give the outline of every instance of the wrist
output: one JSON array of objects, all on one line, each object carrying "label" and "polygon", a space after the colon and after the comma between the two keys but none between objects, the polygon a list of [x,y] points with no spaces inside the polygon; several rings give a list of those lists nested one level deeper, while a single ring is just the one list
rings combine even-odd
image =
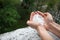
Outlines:
[{"label": "wrist", "polygon": [[37,26],[36,30],[38,31],[40,26]]},{"label": "wrist", "polygon": [[53,28],[53,24],[56,22],[53,21],[46,24],[48,25],[47,29],[49,30]]},{"label": "wrist", "polygon": [[47,30],[43,27],[45,26],[38,26],[36,30],[38,31],[42,31]]}]

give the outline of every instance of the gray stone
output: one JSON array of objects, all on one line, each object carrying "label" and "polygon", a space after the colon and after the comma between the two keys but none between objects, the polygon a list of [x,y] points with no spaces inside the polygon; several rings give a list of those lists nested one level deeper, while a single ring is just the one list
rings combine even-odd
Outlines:
[{"label": "gray stone", "polygon": [[[36,30],[31,28],[32,27],[27,27],[25,28],[17,29],[17,30],[9,32],[2,34],[0,34],[0,40],[41,40],[41,39],[38,34]],[[56,40],[60,40],[60,38],[59,38],[55,35],[52,33],[48,31],[49,34]]]}]

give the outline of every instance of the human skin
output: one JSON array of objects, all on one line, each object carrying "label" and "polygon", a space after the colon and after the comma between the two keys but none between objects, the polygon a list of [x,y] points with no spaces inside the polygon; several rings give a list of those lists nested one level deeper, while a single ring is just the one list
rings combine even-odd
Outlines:
[{"label": "human skin", "polygon": [[[43,40],[51,38],[51,40],[53,40],[53,38],[48,34],[47,30],[48,30],[50,31],[60,38],[60,25],[54,22],[53,18],[51,14],[47,12],[43,14],[42,12],[38,11],[38,13],[42,14],[43,17],[44,17],[46,23],[44,24],[44,27],[41,27],[41,25],[39,23],[35,23],[32,21],[31,17],[30,18],[31,20],[27,21],[27,24],[30,25],[32,28],[35,28],[38,32],[41,37]],[[31,15],[34,14],[34,12],[31,13]],[[44,36],[44,35],[47,35],[47,36]],[[49,38],[48,38],[48,35],[49,35]],[[42,30],[44,30],[43,32]],[[43,35],[43,33],[45,34]],[[47,37],[47,38],[44,38]],[[46,29],[48,29],[46,30]]]},{"label": "human skin", "polygon": [[35,28],[40,36],[42,40],[54,40],[48,33],[44,26],[36,24],[35,23],[31,21],[27,21],[27,24],[31,26],[32,28],[36,27]]},{"label": "human skin", "polygon": [[[33,12],[30,14],[33,16],[30,16],[30,20],[26,22],[28,23],[27,24],[31,26],[33,28],[35,28],[41,37],[42,40],[54,40],[48,33],[45,27],[44,26],[46,25],[43,25],[43,26],[38,23],[34,23],[32,20],[32,18],[35,13]],[[39,14],[43,16],[42,12],[38,12],[42,14]],[[36,13],[37,13],[37,12],[36,11]]]},{"label": "human skin", "polygon": [[[60,25],[54,22],[53,18],[51,14],[47,12],[43,14],[42,12],[38,11],[35,13],[39,13],[44,17],[45,21],[45,25],[44,23],[46,29],[50,31],[60,38]],[[38,26],[40,24],[38,23],[37,23]],[[36,25],[36,24],[35,24],[35,25]]]},{"label": "human skin", "polygon": [[47,30],[49,30],[50,31],[60,38],[60,25],[54,22],[53,19],[52,15],[51,14],[47,12],[46,14],[45,12],[46,18],[45,16],[46,21],[45,19],[47,26],[47,28],[46,26]]}]

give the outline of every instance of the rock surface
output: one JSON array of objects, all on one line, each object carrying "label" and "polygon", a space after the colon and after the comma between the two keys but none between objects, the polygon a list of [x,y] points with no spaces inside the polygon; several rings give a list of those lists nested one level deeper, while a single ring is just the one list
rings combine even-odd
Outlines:
[{"label": "rock surface", "polygon": [[[41,40],[41,39],[38,34],[36,30],[29,27],[24,28],[18,29],[17,30],[9,32],[2,34],[0,34],[0,40]],[[48,33],[56,40],[60,40],[60,38],[59,38],[50,32]]]}]

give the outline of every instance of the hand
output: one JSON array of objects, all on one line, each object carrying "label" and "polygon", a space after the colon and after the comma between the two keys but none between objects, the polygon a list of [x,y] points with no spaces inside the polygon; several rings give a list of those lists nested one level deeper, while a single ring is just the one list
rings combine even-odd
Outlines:
[{"label": "hand", "polygon": [[[45,27],[46,27],[46,25],[42,25],[38,23],[33,22],[32,20],[35,13],[36,13],[38,12],[33,13],[35,12],[32,12],[30,18],[31,19],[27,21],[27,24],[31,26],[29,27],[31,27],[37,30],[37,31],[41,37],[42,40],[52,40],[54,39],[50,36],[52,35],[49,35]],[[47,15],[40,12],[37,13],[41,14],[45,19],[48,19],[48,17],[46,16]]]},{"label": "hand", "polygon": [[28,23],[27,24],[31,26],[31,27],[37,29],[35,28],[39,28],[37,26],[41,25],[38,23],[34,23],[32,20],[32,19],[34,15],[34,14],[38,13],[43,16],[45,20],[45,24],[44,25],[47,30],[48,26],[48,22],[49,23],[53,21],[52,15],[51,14],[47,12],[43,14],[42,12],[38,11],[34,12],[32,12],[30,16],[30,20],[26,22]]},{"label": "hand", "polygon": [[46,21],[45,26],[46,24],[45,28],[48,29],[49,27],[49,23],[55,22],[54,21],[52,15],[50,13],[46,12],[45,14],[44,12],[45,23]]},{"label": "hand", "polygon": [[48,12],[44,13],[43,13],[39,11],[35,12],[38,13],[44,17],[44,21],[45,21],[44,25],[46,29],[50,26],[47,25],[52,22],[54,22],[53,19],[52,15]]},{"label": "hand", "polygon": [[39,23],[35,23],[32,21],[28,20],[27,23],[29,26],[35,29],[36,29],[41,25]]},{"label": "hand", "polygon": [[[34,12],[39,14],[43,17],[44,17],[45,22],[49,22],[47,23],[53,22],[53,16],[48,12],[43,13],[39,11]],[[34,13],[30,13],[33,14],[34,16]]]},{"label": "hand", "polygon": [[41,39],[44,40],[54,40],[52,37],[47,31],[44,27],[45,26],[38,24],[40,23],[35,23],[32,21],[27,21],[27,24],[31,26],[33,28],[35,28],[40,36]]},{"label": "hand", "polygon": [[40,23],[36,23],[32,21],[34,14],[38,14],[37,13],[40,15],[44,16],[44,14],[42,12],[38,11],[34,12],[32,12],[30,16],[30,20],[27,21],[27,24],[31,26],[33,28],[37,29],[39,25],[40,26],[42,25]]},{"label": "hand", "polygon": [[45,12],[47,13],[44,13],[44,17],[46,22],[51,23],[49,22],[53,22],[53,18],[51,14],[49,12]]}]

